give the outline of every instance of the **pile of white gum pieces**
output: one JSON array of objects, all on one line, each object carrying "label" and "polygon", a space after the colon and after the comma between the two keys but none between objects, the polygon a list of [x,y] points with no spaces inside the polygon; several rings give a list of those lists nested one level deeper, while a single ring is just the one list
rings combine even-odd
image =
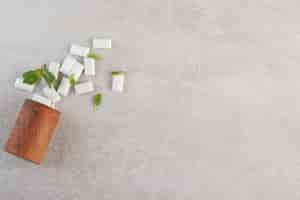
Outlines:
[{"label": "pile of white gum pieces", "polygon": [[[59,85],[56,89],[53,87],[44,86],[41,92],[35,92],[31,99],[38,102],[48,106],[54,109],[58,102],[62,100],[62,96],[67,97],[70,93],[72,86],[70,80],[71,75],[75,82],[74,89],[76,95],[80,95],[92,92],[95,90],[94,84],[91,80],[83,81],[79,80],[83,75],[88,77],[96,75],[95,63],[95,59],[88,56],[90,52],[90,48],[82,46],[76,44],[72,44],[69,51],[69,54],[65,56],[65,57],[61,63],[53,61],[48,64],[47,67],[48,71],[52,73],[57,80],[61,76]],[[123,92],[124,86],[125,77],[125,73],[121,71],[113,71],[112,74],[112,91],[119,92]],[[109,39],[98,38],[94,38],[92,42],[92,49],[108,49],[112,48],[112,41]],[[23,82],[23,78],[17,78],[15,82],[15,88],[17,88],[29,92],[33,92],[38,84],[31,85]]]}]

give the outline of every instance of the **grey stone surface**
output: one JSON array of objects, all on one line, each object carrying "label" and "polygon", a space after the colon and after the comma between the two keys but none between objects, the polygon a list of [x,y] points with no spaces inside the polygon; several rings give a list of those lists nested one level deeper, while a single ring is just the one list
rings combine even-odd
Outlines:
[{"label": "grey stone surface", "polygon": [[[11,0],[1,2],[0,13],[1,34],[0,43],[1,71],[0,86],[0,144],[2,148],[13,125],[17,111],[28,94],[13,89],[13,81],[25,70],[42,63],[61,59],[66,53],[70,42],[85,44],[92,36],[104,36],[113,38],[113,49],[96,51],[106,57],[104,61],[97,64],[97,89],[105,94],[100,111],[92,112],[89,95],[65,99],[59,106],[63,115],[44,164],[37,166],[0,151],[0,199],[19,200],[71,200],[101,199],[106,200],[177,200],[222,199],[231,200],[300,199],[300,36],[299,15],[300,3],[296,0],[226,0],[138,0],[126,1],[122,0],[64,1]],[[110,81],[109,72],[114,69],[123,69],[128,71],[126,90],[125,94],[116,94],[109,91]]]}]

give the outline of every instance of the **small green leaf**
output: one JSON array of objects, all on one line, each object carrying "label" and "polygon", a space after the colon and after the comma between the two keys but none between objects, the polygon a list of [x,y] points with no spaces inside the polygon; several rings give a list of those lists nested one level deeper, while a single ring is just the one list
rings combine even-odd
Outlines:
[{"label": "small green leaf", "polygon": [[93,96],[93,107],[94,111],[97,110],[98,106],[101,104],[102,98],[102,94],[101,93],[97,93],[97,94]]},{"label": "small green leaf", "polygon": [[125,72],[121,71],[113,71],[112,74],[112,76],[119,75],[123,74]]},{"label": "small green leaf", "polygon": [[58,88],[62,80],[63,76],[60,72],[58,76],[53,83],[53,88],[54,86],[55,90],[58,90]]},{"label": "small green leaf", "polygon": [[90,53],[86,56],[89,58],[91,58],[97,61],[97,60],[101,60],[104,58],[100,55],[95,53]]},{"label": "small green leaf", "polygon": [[41,69],[37,69],[35,70],[30,70],[24,73],[23,72],[22,78],[23,76],[23,82],[31,85],[36,84],[41,78]]},{"label": "small green leaf", "polygon": [[50,88],[51,88],[53,83],[54,83],[55,79],[55,77],[52,73],[47,70],[47,68],[43,68],[42,72],[42,76],[45,80]]},{"label": "small green leaf", "polygon": [[38,76],[41,77],[42,77],[43,69],[44,68],[39,68],[35,70]]},{"label": "small green leaf", "polygon": [[42,77],[46,81],[49,87],[52,87],[53,82],[55,81],[55,77],[52,73],[47,70],[46,65],[43,65],[43,67],[33,70],[30,70],[24,73],[23,72],[22,78],[23,76],[23,82],[29,84],[36,84]]},{"label": "small green leaf", "polygon": [[76,83],[75,79],[75,75],[73,74],[72,74],[68,77],[69,81],[70,84],[72,88],[73,87],[74,87]]}]

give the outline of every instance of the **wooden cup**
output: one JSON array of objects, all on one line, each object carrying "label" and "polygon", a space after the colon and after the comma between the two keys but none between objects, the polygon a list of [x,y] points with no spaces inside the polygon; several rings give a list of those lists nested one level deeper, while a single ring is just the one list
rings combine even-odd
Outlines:
[{"label": "wooden cup", "polygon": [[18,114],[15,126],[11,131],[10,135],[4,150],[26,160],[28,160],[36,164],[40,164],[43,160],[48,148],[49,143],[59,120],[60,112],[47,106],[31,100],[26,99],[19,113]]}]

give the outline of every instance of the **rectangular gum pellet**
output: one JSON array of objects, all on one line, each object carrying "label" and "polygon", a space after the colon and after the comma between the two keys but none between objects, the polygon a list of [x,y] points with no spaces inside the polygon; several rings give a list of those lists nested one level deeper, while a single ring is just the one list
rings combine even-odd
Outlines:
[{"label": "rectangular gum pellet", "polygon": [[75,91],[77,95],[80,95],[85,93],[92,92],[94,90],[94,86],[92,82],[90,81],[82,83],[80,83],[75,85]]},{"label": "rectangular gum pellet", "polygon": [[72,73],[74,76],[75,81],[78,81],[83,71],[84,67],[82,64],[76,61],[73,65],[71,70],[69,74],[71,75]]},{"label": "rectangular gum pellet", "polygon": [[56,77],[54,78],[58,78],[59,71],[60,67],[60,64],[56,62],[50,62],[48,66],[49,73],[50,72]]},{"label": "rectangular gum pellet", "polygon": [[57,92],[58,90],[58,93],[64,96],[68,96],[71,86],[70,81],[69,83],[69,79],[64,77],[61,82],[59,86]]},{"label": "rectangular gum pellet", "polygon": [[29,85],[31,84],[23,83],[23,78],[17,78],[14,85],[15,87],[15,88],[30,92],[32,92],[34,90],[35,86],[35,84]]},{"label": "rectangular gum pellet", "polygon": [[82,56],[83,57],[87,56],[90,50],[89,48],[80,46],[78,45],[72,44],[70,50],[70,54],[78,56]]},{"label": "rectangular gum pellet", "polygon": [[95,60],[91,58],[85,58],[84,61],[84,68],[85,72],[84,70],[85,75],[92,76],[96,75],[95,74]]},{"label": "rectangular gum pellet", "polygon": [[125,77],[124,73],[119,73],[121,74],[113,75],[112,76],[112,90],[118,92],[123,92],[124,86]]},{"label": "rectangular gum pellet", "polygon": [[61,98],[57,91],[52,87],[53,88],[46,87],[44,89],[43,87],[43,92],[46,97],[50,99],[53,103],[56,103],[61,100]]},{"label": "rectangular gum pellet", "polygon": [[75,58],[74,59],[71,55],[67,55],[69,56],[66,56],[64,60],[60,69],[60,73],[61,72],[66,75],[70,75],[70,73],[74,63],[77,62]]}]

